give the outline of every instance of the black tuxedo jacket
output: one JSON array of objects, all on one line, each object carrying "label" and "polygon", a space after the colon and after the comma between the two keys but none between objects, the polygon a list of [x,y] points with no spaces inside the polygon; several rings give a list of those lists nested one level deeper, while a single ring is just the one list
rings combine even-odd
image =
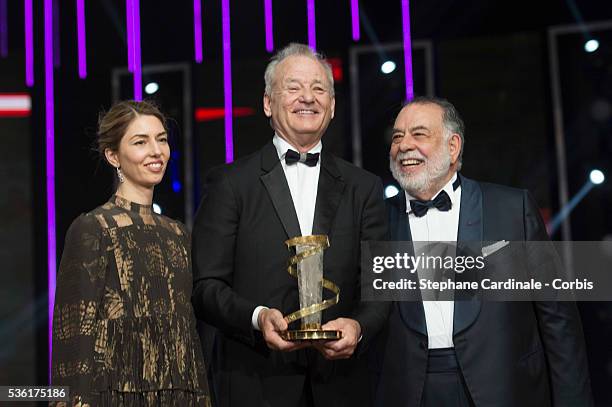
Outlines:
[{"label": "black tuxedo jacket", "polygon": [[[255,306],[262,305],[278,309],[285,315],[299,309],[297,281],[287,273],[286,266],[290,253],[284,243],[289,238],[302,235],[288,185],[274,145],[270,142],[260,151],[216,170],[209,176],[205,196],[196,216],[193,234],[194,291],[192,299],[197,317],[218,328],[211,368],[220,406],[296,406],[308,375],[317,406],[363,405],[363,400],[370,400],[365,359],[355,357],[345,360],[329,362],[313,349],[287,353],[272,351],[267,348],[259,331],[253,330],[251,319]],[[355,319],[360,323],[363,336],[357,351],[364,350],[373,335],[381,329],[388,315],[388,305],[360,302],[360,241],[365,240],[383,240],[388,232],[381,183],[377,177],[330,154],[323,149],[312,233],[329,235],[330,246],[324,253],[324,276],[340,287],[340,303],[323,312],[323,322],[343,316]]]},{"label": "black tuxedo jacket", "polygon": [[[476,407],[500,407],[589,406],[593,405],[581,322],[574,302],[484,302],[474,299],[470,301],[455,301],[454,310],[453,343],[465,382]],[[426,373],[428,354],[427,331],[422,302],[398,302],[393,304],[388,322],[377,341],[371,362],[376,406],[392,407],[397,406],[416,407],[420,405]],[[460,175],[462,190],[457,242],[460,249],[462,242],[533,241],[545,241],[549,239],[535,203],[527,191],[473,181]],[[406,241],[411,240],[405,195],[401,193],[387,201],[391,240]]]}]

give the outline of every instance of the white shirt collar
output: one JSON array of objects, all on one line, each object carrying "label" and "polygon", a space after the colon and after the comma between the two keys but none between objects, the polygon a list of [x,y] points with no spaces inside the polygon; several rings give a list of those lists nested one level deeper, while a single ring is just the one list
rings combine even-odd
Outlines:
[{"label": "white shirt collar", "polygon": [[[455,172],[452,177],[448,182],[441,190],[434,194],[432,199],[436,197],[442,190],[446,191],[450,199],[453,206],[455,205],[458,198],[456,193],[458,189],[459,191],[460,185],[455,191],[453,188],[453,184],[459,175]],[[406,202],[406,212],[411,213],[410,200],[419,199],[412,196],[405,190]]]},{"label": "white shirt collar", "polygon": [[[295,150],[295,148],[285,140],[275,133],[273,139],[273,143],[277,151],[278,156],[280,160],[283,160],[286,153],[289,148]],[[319,141],[312,149],[307,152],[309,153],[320,153],[322,150],[322,143],[320,139]]]}]

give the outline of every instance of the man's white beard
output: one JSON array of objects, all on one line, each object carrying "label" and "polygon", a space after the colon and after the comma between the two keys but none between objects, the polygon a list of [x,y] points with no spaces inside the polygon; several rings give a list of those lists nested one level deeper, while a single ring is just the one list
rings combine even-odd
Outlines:
[{"label": "man's white beard", "polygon": [[[390,155],[390,170],[393,176],[404,190],[408,192],[411,196],[416,196],[421,195],[427,192],[437,192],[430,190],[434,187],[443,179],[447,176],[451,165],[451,157],[448,145],[445,142],[438,152],[427,159],[417,151],[398,153],[395,160]],[[409,175],[402,172],[402,166],[400,161],[406,159],[416,159],[423,160],[423,164],[424,168],[417,174]],[[444,187],[441,184],[440,188]]]}]

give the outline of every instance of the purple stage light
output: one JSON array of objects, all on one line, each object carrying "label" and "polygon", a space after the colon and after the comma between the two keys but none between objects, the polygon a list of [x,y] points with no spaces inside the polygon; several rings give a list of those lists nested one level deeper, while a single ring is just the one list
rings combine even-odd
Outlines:
[{"label": "purple stage light", "polygon": [[265,29],[266,50],[270,53],[274,51],[273,34],[273,25],[272,4],[272,0],[264,0]]},{"label": "purple stage light", "polygon": [[194,0],[194,33],[195,55],[195,60],[197,63],[201,63],[203,59],[202,34],[202,21],[201,0]]},{"label": "purple stage light", "polygon": [[4,58],[8,56],[8,29],[7,8],[7,4],[6,0],[0,0],[0,57]]},{"label": "purple stage light", "polygon": [[132,0],[126,0],[126,36],[128,59],[128,71],[133,74],[133,59],[134,55],[133,44],[133,4]]},{"label": "purple stage light", "polygon": [[24,27],[25,25],[25,45],[26,85],[31,88],[34,84],[34,58],[33,35],[33,11],[32,0],[24,0],[25,18]]},{"label": "purple stage light", "polygon": [[232,162],[234,158],[233,143],[232,100],[231,43],[230,20],[230,4],[229,0],[222,0],[222,26],[223,48],[223,62],[224,86],[225,134],[226,156],[226,163]]},{"label": "purple stage light", "polygon": [[86,50],[86,41],[85,18],[85,11],[84,0],[76,0],[77,18],[77,31],[78,53],[78,66],[79,78],[84,79],[87,75]]},{"label": "purple stage light", "polygon": [[140,24],[140,5],[139,0],[126,0],[127,30],[128,56],[128,70],[133,73],[133,85],[134,91],[133,100],[142,101],[142,74],[141,57]]},{"label": "purple stage light", "polygon": [[410,25],[409,0],[402,0],[402,13],[403,35],[404,58],[405,68],[406,101],[411,101],[414,97],[414,90],[412,66],[411,40]]},{"label": "purple stage light", "polygon": [[48,341],[49,383],[51,383],[52,353],[52,336],[53,316],[56,282],[56,229],[55,186],[54,117],[54,83],[53,73],[54,69],[53,46],[53,0],[44,0],[44,59],[45,81],[45,92],[46,152],[46,187],[47,209],[47,241],[48,263]]},{"label": "purple stage light", "polygon": [[307,0],[307,11],[308,33],[308,42],[309,46],[313,51],[316,50],[316,40],[315,17],[315,0]]},{"label": "purple stage light", "polygon": [[360,31],[359,8],[359,0],[351,0],[351,13],[352,33],[352,37],[353,41],[359,41],[360,37]]},{"label": "purple stage light", "polygon": [[134,80],[134,99],[138,101],[142,101],[142,75],[141,52],[141,45],[140,14],[140,0],[133,0],[133,15],[134,21],[133,25],[134,31],[133,30],[134,38],[134,74],[133,72]]}]

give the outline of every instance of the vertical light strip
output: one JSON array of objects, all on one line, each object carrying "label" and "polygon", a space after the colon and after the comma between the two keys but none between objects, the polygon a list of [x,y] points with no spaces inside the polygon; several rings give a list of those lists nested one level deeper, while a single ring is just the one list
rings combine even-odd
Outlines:
[{"label": "vertical light strip", "polygon": [[272,0],[264,0],[264,5],[265,27],[265,31],[266,51],[270,53],[274,51],[273,32],[273,23],[272,4]]},{"label": "vertical light strip", "polygon": [[308,35],[308,45],[313,51],[316,50],[316,39],[315,16],[315,0],[307,0],[307,13]]},{"label": "vertical light strip", "polygon": [[133,44],[133,4],[132,0],[126,0],[126,36],[128,59],[128,71],[133,74],[133,59],[134,55]]},{"label": "vertical light strip", "polygon": [[360,37],[360,31],[359,8],[359,0],[351,0],[351,13],[352,33],[352,37],[353,41],[359,41]]},{"label": "vertical light strip", "polygon": [[53,316],[56,282],[56,239],[55,186],[54,117],[54,80],[53,76],[54,66],[53,41],[53,0],[44,0],[44,59],[45,81],[45,92],[46,152],[46,187],[47,209],[47,243],[48,265],[48,319],[49,383],[51,383],[52,351],[52,336]]},{"label": "vertical light strip", "polygon": [[133,74],[134,86],[134,100],[141,101],[142,99],[142,70],[141,61],[140,16],[140,0],[133,0],[133,49],[134,53],[133,60],[134,70]]},{"label": "vertical light strip", "polygon": [[0,0],[0,57],[5,58],[8,56],[8,30],[7,7],[7,0]]},{"label": "vertical light strip", "polygon": [[195,60],[197,63],[201,63],[203,59],[202,33],[202,15],[201,0],[194,0],[194,34],[195,56]]},{"label": "vertical light strip", "polygon": [[223,49],[223,63],[224,85],[225,140],[226,152],[226,163],[233,162],[234,157],[233,134],[233,123],[232,94],[231,47],[230,14],[230,4],[229,0],[222,0],[222,27]]},{"label": "vertical light strip", "polygon": [[79,78],[84,79],[87,75],[86,33],[85,26],[85,9],[84,0],[76,0],[77,18],[77,31],[78,53],[78,66]]},{"label": "vertical light strip", "polygon": [[412,63],[411,42],[410,23],[409,0],[402,0],[401,4],[402,6],[403,41],[404,53],[405,75],[406,101],[411,101],[414,97],[414,89],[413,78]]},{"label": "vertical light strip", "polygon": [[25,45],[26,85],[31,88],[34,84],[34,57],[33,34],[33,9],[32,0],[24,0],[24,9],[25,20],[24,24],[25,28]]}]

